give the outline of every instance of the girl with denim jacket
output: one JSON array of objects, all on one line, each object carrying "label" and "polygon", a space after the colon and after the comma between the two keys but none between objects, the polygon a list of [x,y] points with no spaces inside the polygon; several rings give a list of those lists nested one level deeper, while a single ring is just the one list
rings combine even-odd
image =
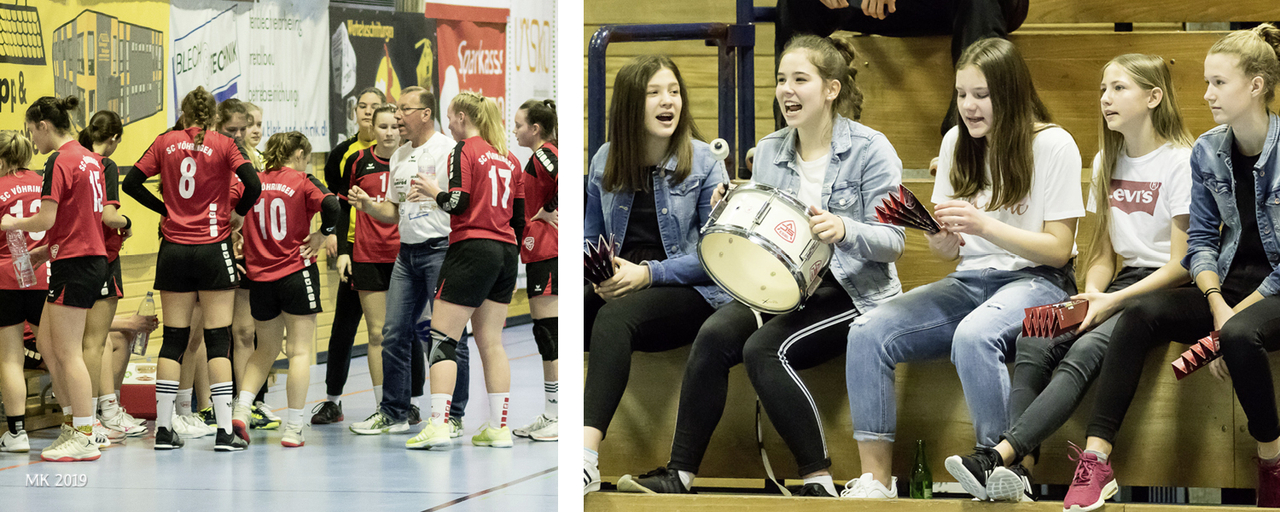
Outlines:
[{"label": "girl with denim jacket", "polygon": [[[1169,68],[1158,55],[1127,54],[1115,58],[1102,68],[1100,151],[1093,161],[1094,176],[1088,210],[1096,213],[1097,222],[1086,263],[1085,292],[1072,298],[1088,300],[1088,310],[1079,328],[1055,337],[1019,336],[1009,399],[1010,425],[994,449],[980,449],[973,455],[948,457],[945,467],[975,497],[1000,501],[1017,501],[1032,497],[1031,468],[1039,458],[1039,445],[1067,422],[1098,374],[1125,304],[1145,293],[1186,284],[1191,279],[1180,263],[1186,253],[1191,186],[1190,169],[1191,137],[1183,125]],[[1117,255],[1123,259],[1123,269],[1115,270]]]},{"label": "girl with denim jacket", "polygon": [[1074,285],[1071,267],[1076,220],[1085,214],[1080,185],[1081,162],[1077,146],[1066,131],[1050,124],[1050,115],[1039,99],[1024,61],[1011,43],[1001,39],[984,39],[968,47],[957,64],[956,92],[962,122],[943,138],[933,198],[936,218],[944,229],[935,235],[925,235],[934,254],[946,259],[959,259],[956,272],[886,302],[853,322],[849,332],[846,376],[854,430],[864,475],[846,485],[844,497],[886,499],[898,496],[891,465],[896,422],[895,366],[902,362],[950,357],[957,369],[980,447],[993,447],[1007,425],[1007,402],[1010,386],[1006,358],[1021,327],[1024,308],[1067,300]]},{"label": "girl with denim jacket", "polygon": [[711,199],[718,185],[729,180],[723,162],[713,157],[709,146],[701,140],[688,107],[688,96],[677,66],[665,56],[639,56],[622,68],[616,77],[610,112],[609,141],[593,156],[588,177],[584,241],[596,241],[601,235],[619,244],[615,275],[602,283],[586,287],[584,317],[589,357],[584,400],[584,493],[599,490],[598,447],[626,388],[632,351],[665,351],[691,343],[700,326],[718,307],[730,301],[728,294],[716,287],[701,266],[696,253],[700,229],[711,213]]},{"label": "girl with denim jacket", "polygon": [[904,249],[903,228],[877,222],[873,208],[901,182],[901,161],[885,136],[850,119],[858,119],[862,97],[855,83],[854,51],[847,42],[803,34],[790,41],[780,63],[775,94],[789,126],[759,141],[753,181],[788,191],[811,208],[810,229],[822,241],[836,246],[830,270],[803,309],[780,315],[763,314],[761,328],[749,306],[736,301],[720,307],[698,331],[684,376],[677,422],[669,465],[635,479],[625,474],[618,482],[619,491],[687,493],[726,405],[729,369],[743,362],[765,410],[794,455],[805,483],[799,496],[836,496],[821,419],[810,393],[795,371],[809,368],[843,354],[849,322],[901,291],[893,263]]},{"label": "girl with denim jacket", "polygon": [[1222,359],[1209,364],[1209,371],[1222,380],[1228,369],[1248,423],[1249,432],[1258,442],[1258,506],[1280,507],[1280,422],[1277,418],[1275,393],[1267,353],[1280,348],[1280,270],[1272,262],[1280,261],[1280,241],[1274,231],[1280,219],[1280,117],[1268,111],[1280,76],[1280,30],[1266,23],[1254,29],[1233,32],[1213,45],[1205,60],[1204,77],[1207,84],[1205,97],[1219,126],[1200,136],[1193,147],[1190,161],[1192,185],[1187,254],[1182,263],[1197,286],[1152,292],[1127,306],[1115,330],[1099,377],[1099,392],[1074,479],[1064,501],[1064,510],[1094,510],[1119,490],[1109,460],[1114,441],[1137,387],[1146,352],[1169,341],[1191,343],[1217,330]]}]

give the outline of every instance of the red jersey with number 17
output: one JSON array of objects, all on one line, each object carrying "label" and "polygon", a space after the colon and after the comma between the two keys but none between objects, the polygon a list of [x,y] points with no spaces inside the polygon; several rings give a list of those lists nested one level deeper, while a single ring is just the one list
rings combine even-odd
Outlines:
[{"label": "red jersey with number 17", "polygon": [[51,260],[57,260],[87,256],[106,256],[102,225],[105,181],[102,157],[86,149],[74,140],[70,140],[47,159],[42,190],[42,202],[49,201],[57,204],[57,218],[55,224],[45,232],[49,242]]},{"label": "red jersey with number 17", "polygon": [[196,145],[193,140],[201,128],[193,127],[167,132],[158,137],[134,166],[149,177],[160,174],[162,186],[162,197],[169,215],[162,222],[161,229],[164,239],[174,243],[189,245],[207,244],[222,241],[229,235],[229,221],[235,205],[230,199],[230,189],[224,185],[230,183],[237,168],[248,162],[232,139],[212,130],[205,131],[202,145]]},{"label": "red jersey with number 17", "polygon": [[[23,169],[0,177],[0,214],[8,214],[18,218],[28,218],[38,213],[41,202],[42,179],[40,175],[30,170]],[[0,290],[21,290],[12,266],[12,259],[7,243],[0,243]],[[24,289],[30,290],[48,290],[48,264],[35,269],[36,285]],[[25,232],[28,249],[32,249],[45,238],[47,232]]]},{"label": "red jersey with number 17", "polygon": [[516,235],[510,225],[512,215],[523,215],[525,212],[514,212],[514,201],[518,198],[524,198],[523,173],[514,154],[501,155],[479,135],[459,143],[449,157],[449,191],[460,191],[469,193],[468,207],[461,215],[450,215],[451,231],[449,235],[450,243],[477,238],[490,239],[516,245]]},{"label": "red jersey with number 17", "polygon": [[[394,263],[399,254],[400,240],[398,224],[384,224],[364,212],[356,211],[355,236],[352,258],[354,262],[369,263]],[[376,204],[386,200],[390,184],[389,161],[377,156],[374,152],[375,146],[360,151],[349,159],[351,163],[348,174],[350,185],[359,187],[370,195]]]},{"label": "red jersey with number 17", "polygon": [[[273,282],[310,266],[315,260],[301,258],[300,251],[303,241],[311,232],[311,220],[320,211],[322,202],[327,195],[313,184],[304,173],[288,167],[281,167],[276,170],[257,173],[262,184],[261,195],[246,219],[243,227],[244,249],[248,278],[256,282]],[[231,194],[233,200],[238,201],[243,191],[243,184],[237,182]]]}]

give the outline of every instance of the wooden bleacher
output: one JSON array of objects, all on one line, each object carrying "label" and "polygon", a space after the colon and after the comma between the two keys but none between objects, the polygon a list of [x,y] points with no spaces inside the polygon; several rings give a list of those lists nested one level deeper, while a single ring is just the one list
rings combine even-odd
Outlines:
[{"label": "wooden bleacher", "polygon": [[[1097,150],[1099,122],[1097,97],[1102,66],[1116,55],[1133,52],[1161,54],[1171,66],[1183,115],[1194,136],[1214,126],[1203,100],[1202,62],[1208,49],[1224,32],[1184,32],[1182,22],[1280,21],[1280,2],[1255,0],[1207,5],[1150,0],[1126,3],[1103,0],[1031,0],[1027,23],[1010,37],[1028,62],[1039,93],[1059,123],[1073,135],[1088,166]],[[1186,347],[1174,344],[1147,357],[1140,387],[1113,455],[1121,485],[1227,488],[1250,488],[1255,486],[1254,444],[1230,385],[1199,373],[1182,382],[1175,381],[1168,364]],[[949,36],[906,38],[860,36],[853,39],[861,64],[858,82],[865,95],[862,123],[886,134],[908,169],[926,169],[942,141],[938,129],[953,87]],[[663,353],[634,355],[629,389],[601,447],[600,472],[608,482],[625,473],[640,474],[668,462],[680,386],[688,348]],[[895,472],[904,479],[914,455],[916,438],[926,440],[934,481],[951,481],[943,466],[944,457],[973,450],[973,430],[953,366],[944,360],[898,366],[898,437],[894,457]],[[729,401],[698,476],[703,485],[761,487],[765,477],[754,434],[754,394],[741,366],[731,371]],[[707,138],[717,137],[716,49],[698,41],[613,44],[608,49],[607,84],[633,55],[667,53],[682,69],[696,121]],[[846,395],[842,357],[802,373],[824,417],[835,479],[843,481],[861,474]],[[621,0],[603,0],[585,4],[584,41],[602,25],[620,23],[735,22],[734,3],[662,0],[641,5]],[[587,497],[587,510],[689,510],[774,508],[784,503],[767,498],[700,497],[695,499],[656,497],[633,498],[597,492]],[[1043,446],[1042,462],[1036,469],[1037,483],[1068,484],[1073,472],[1066,441],[1082,442],[1095,391],[1091,391],[1072,419]],[[773,130],[773,24],[756,26],[755,119],[757,140]],[[934,281],[953,270],[954,264],[934,258],[919,232],[908,231],[906,252],[897,265],[905,290]],[[765,419],[765,443],[778,478],[796,479],[794,459]],[[915,171],[907,184],[922,200],[930,198],[934,183]],[[968,502],[921,504],[900,501],[896,509],[966,507]],[[1084,221],[1078,231],[1082,254],[1093,226]],[[1165,510],[1159,506],[1125,505],[1108,509]],[[1115,23],[1134,23],[1133,32],[1115,32]],[[811,500],[797,506],[821,508],[830,501]],[[773,0],[756,0],[756,6],[774,6]],[[1046,504],[1022,505],[1018,509],[1035,509]],[[858,506],[839,501],[841,509]],[[1087,193],[1088,168],[1082,178]]]}]

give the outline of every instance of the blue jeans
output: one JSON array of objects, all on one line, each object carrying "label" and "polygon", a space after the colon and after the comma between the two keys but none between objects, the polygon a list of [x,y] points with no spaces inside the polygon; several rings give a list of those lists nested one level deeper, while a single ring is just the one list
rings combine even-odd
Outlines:
[{"label": "blue jeans", "polygon": [[877,307],[853,322],[850,329],[846,365],[847,385],[856,441],[893,441],[896,428],[895,366],[901,362],[937,359],[949,355],[959,375],[979,446],[994,447],[1008,423],[1007,403],[1010,391],[1010,380],[1005,360],[1013,351],[1016,338],[1021,329],[1025,308],[1059,302],[1069,297],[1051,268],[1038,267],[1016,271],[987,269],[955,272],[937,282],[922,286]]},{"label": "blue jeans", "polygon": [[[421,340],[417,334],[416,323],[420,317],[430,317],[429,309],[448,244],[446,237],[417,244],[402,244],[393,269],[386,297],[386,313],[383,331],[383,399],[380,410],[395,421],[406,420],[409,411],[411,391],[411,357],[425,358],[430,340]],[[457,350],[458,371],[450,415],[461,418],[468,398],[469,382],[469,357],[466,343],[459,343]]]}]

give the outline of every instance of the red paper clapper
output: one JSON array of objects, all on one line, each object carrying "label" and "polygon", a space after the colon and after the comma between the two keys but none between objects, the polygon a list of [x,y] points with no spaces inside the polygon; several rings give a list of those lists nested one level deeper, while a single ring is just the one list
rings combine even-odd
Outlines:
[{"label": "red paper clapper", "polygon": [[1023,323],[1023,335],[1036,337],[1053,338],[1076,328],[1084,321],[1088,308],[1088,301],[1081,299],[1077,299],[1059,303],[1039,306],[1025,309],[1025,315]]},{"label": "red paper clapper", "polygon": [[882,205],[875,207],[877,218],[880,222],[890,224],[922,230],[934,235],[942,229],[930,213],[905,186],[899,185],[896,197],[891,191],[888,197],[882,200]]},{"label": "red paper clapper", "polygon": [[1212,331],[1209,336],[1202,338],[1195,343],[1177,359],[1171,362],[1176,378],[1180,380],[1197,370],[1205,366],[1210,362],[1220,357],[1219,331]]},{"label": "red paper clapper", "polygon": [[584,251],[584,275],[587,280],[597,285],[611,278],[615,272],[613,261],[616,251],[616,247],[612,233],[607,242],[602,233],[597,244],[593,244],[589,241],[586,242],[587,247]]}]

